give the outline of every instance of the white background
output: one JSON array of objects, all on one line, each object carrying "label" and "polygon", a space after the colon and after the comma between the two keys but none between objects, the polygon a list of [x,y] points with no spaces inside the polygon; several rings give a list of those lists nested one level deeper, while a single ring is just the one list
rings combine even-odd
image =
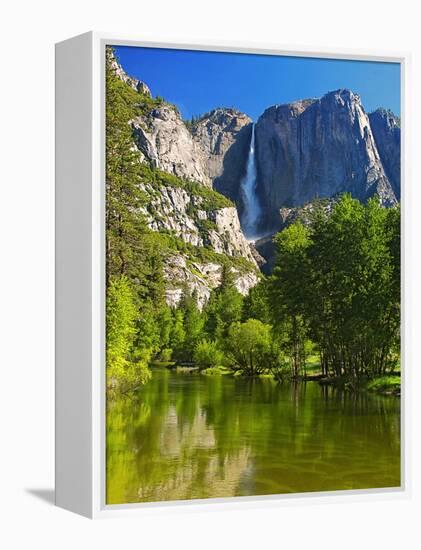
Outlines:
[{"label": "white background", "polygon": [[[107,548],[230,549],[273,547],[324,549],[419,549],[421,545],[420,376],[416,341],[420,336],[420,291],[415,282],[420,280],[420,240],[421,176],[420,172],[421,92],[420,20],[415,1],[323,0],[280,1],[178,0],[101,0],[14,1],[2,5],[1,24],[0,104],[1,174],[0,231],[0,355],[1,365],[0,388],[0,544],[4,549],[25,548],[62,549]],[[54,42],[92,29],[135,36],[141,39],[200,41],[220,39],[272,43],[283,47],[306,46],[313,49],[328,47],[408,51],[413,54],[411,122],[412,175],[410,179],[413,239],[407,267],[414,283],[409,295],[412,306],[410,333],[414,334],[412,356],[411,459],[413,464],[412,497],[392,500],[379,497],[373,502],[341,502],[317,503],[303,499],[298,506],[293,504],[232,510],[214,507],[211,512],[181,512],[177,509],[141,517],[93,522],[51,506],[54,467],[53,438],[53,356],[54,245],[53,188]]]}]

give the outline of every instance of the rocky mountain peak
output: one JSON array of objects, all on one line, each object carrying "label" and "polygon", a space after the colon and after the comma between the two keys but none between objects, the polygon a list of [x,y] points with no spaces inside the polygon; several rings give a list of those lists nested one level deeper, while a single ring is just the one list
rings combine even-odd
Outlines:
[{"label": "rocky mountain peak", "polygon": [[200,133],[200,129],[205,126],[205,127],[209,128],[216,125],[221,130],[233,132],[238,131],[246,124],[248,124],[252,122],[250,118],[245,114],[233,108],[221,108],[221,107],[213,110],[206,114],[201,116],[192,126],[192,132],[195,136]]},{"label": "rocky mountain peak", "polygon": [[132,77],[127,74],[117,60],[112,49],[109,49],[110,63],[111,67],[114,71],[118,78],[127,84],[136,91],[145,95],[149,97],[153,97],[147,84],[140,80]]},{"label": "rocky mountain peak", "polygon": [[347,89],[339,89],[326,94],[319,100],[321,109],[332,113],[332,116],[347,117],[353,126],[355,122],[357,122],[355,129],[360,132],[362,138],[366,138],[365,131],[364,129],[369,125],[368,117],[364,109],[359,95]]},{"label": "rocky mountain peak", "polygon": [[290,118],[295,118],[299,116],[311,105],[318,100],[313,98],[308,98],[306,99],[299,100],[289,103],[277,104],[270,107],[265,110],[259,119],[268,119],[275,120],[279,122],[286,120]]},{"label": "rocky mountain peak", "polygon": [[333,102],[342,107],[349,107],[353,102],[361,104],[361,99],[359,95],[348,89],[338,89],[333,91],[327,92],[323,97],[322,95],[321,101],[329,102]]},{"label": "rocky mountain peak", "polygon": [[284,207],[296,207],[311,201],[316,197],[322,198],[334,196],[347,191],[363,202],[376,193],[385,206],[394,205],[397,200],[394,188],[386,174],[371,127],[369,118],[362,106],[360,96],[347,89],[340,89],[328,93],[319,99],[302,100],[288,104],[274,106],[266,110],[256,123],[256,144],[259,193],[267,213],[267,224],[279,229],[279,208]]}]

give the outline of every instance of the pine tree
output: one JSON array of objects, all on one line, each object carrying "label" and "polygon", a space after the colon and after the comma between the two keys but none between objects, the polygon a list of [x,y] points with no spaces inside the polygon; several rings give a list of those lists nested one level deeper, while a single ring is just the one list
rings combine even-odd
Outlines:
[{"label": "pine tree", "polygon": [[107,48],[106,83],[106,244],[106,265],[107,283],[112,276],[126,275],[130,278],[136,277],[140,286],[144,279],[143,266],[145,257],[143,240],[138,237],[147,232],[147,227],[140,210],[144,203],[145,197],[139,186],[140,166],[140,158],[133,146],[133,137],[129,122],[133,115],[125,96],[127,86],[117,77],[111,63],[111,51]]}]

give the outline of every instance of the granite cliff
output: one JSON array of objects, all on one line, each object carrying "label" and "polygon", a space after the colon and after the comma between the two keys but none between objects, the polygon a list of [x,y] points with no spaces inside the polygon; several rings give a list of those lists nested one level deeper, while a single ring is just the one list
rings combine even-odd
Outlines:
[{"label": "granite cliff", "polygon": [[[369,120],[358,96],[349,90],[339,90],[329,93],[319,99],[309,99],[271,107],[265,111],[256,123],[256,141],[258,184],[258,191],[266,213],[265,219],[266,229],[278,229],[281,224],[279,212],[282,207],[300,206],[317,198],[328,198],[347,191],[363,202],[376,193],[384,207],[396,204],[399,181],[393,186],[386,173]],[[383,132],[386,142],[390,137],[380,123],[378,134]],[[381,150],[388,150],[385,144]]]},{"label": "granite cliff", "polygon": [[168,104],[163,104],[132,120],[136,146],[148,163],[159,169],[182,178],[199,182],[209,187],[212,187],[212,180],[208,172],[205,161],[205,154],[199,143],[194,139],[175,106]]},{"label": "granite cliff", "polygon": [[218,287],[221,283],[224,269],[229,269],[233,275],[234,285],[241,294],[245,295],[260,280],[257,261],[258,255],[244,237],[235,205],[226,198],[214,191],[198,184],[190,183],[162,172],[159,178],[148,177],[148,170],[139,188],[149,197],[142,212],[150,229],[160,234],[170,245],[163,257],[167,300],[168,304],[176,306],[186,289],[196,294],[199,306],[203,307],[209,298],[211,290]]},{"label": "granite cliff", "polygon": [[400,119],[389,110],[382,109],[379,109],[369,114],[369,120],[378,151],[386,174],[391,184],[395,195],[398,200],[400,199],[401,151],[401,136]]},{"label": "granite cliff", "polygon": [[226,108],[218,108],[201,117],[193,123],[191,129],[194,141],[198,143],[203,151],[206,170],[212,182],[214,189],[235,201],[241,207],[239,183],[244,176],[251,135],[252,120],[246,115],[234,109]]},{"label": "granite cliff", "polygon": [[202,183],[228,195],[236,195],[239,181],[244,170],[247,154],[251,120],[248,116],[233,109],[218,108],[190,123],[183,120],[176,107],[170,104],[164,104],[132,121],[137,146],[145,158],[157,168],[181,177]]}]

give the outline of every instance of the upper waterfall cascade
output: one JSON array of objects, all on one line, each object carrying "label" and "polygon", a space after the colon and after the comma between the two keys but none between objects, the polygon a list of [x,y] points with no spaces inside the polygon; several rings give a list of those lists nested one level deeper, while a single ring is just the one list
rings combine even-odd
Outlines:
[{"label": "upper waterfall cascade", "polygon": [[255,160],[255,125],[253,124],[248,158],[247,163],[246,173],[241,183],[241,195],[243,203],[243,210],[241,218],[241,223],[243,231],[248,240],[252,240],[256,238],[258,225],[261,217],[262,211],[259,199],[257,193],[257,174]]}]

